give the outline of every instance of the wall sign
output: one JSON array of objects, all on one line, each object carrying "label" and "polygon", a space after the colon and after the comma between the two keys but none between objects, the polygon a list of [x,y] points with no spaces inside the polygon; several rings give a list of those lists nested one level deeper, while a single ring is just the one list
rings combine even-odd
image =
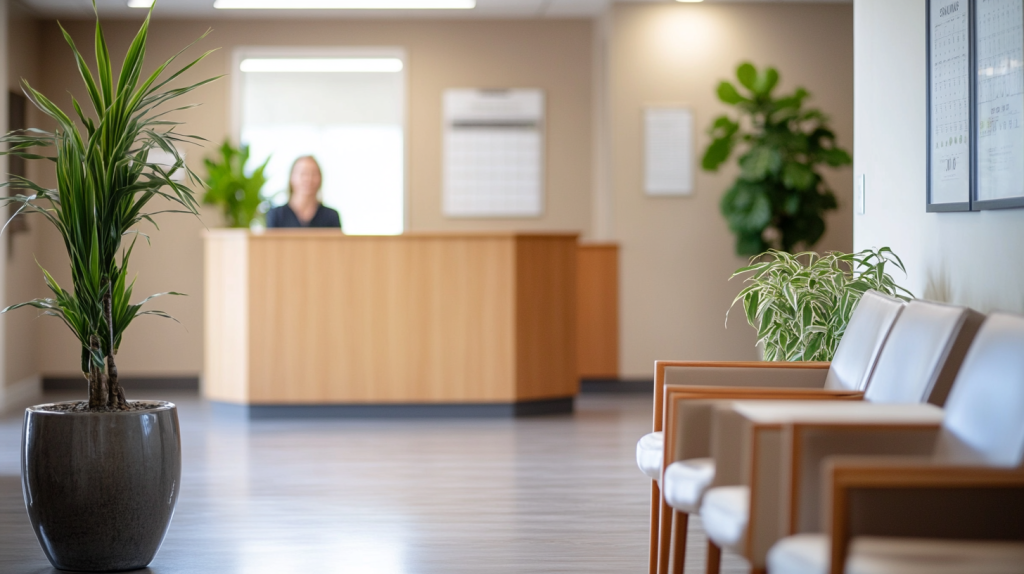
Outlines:
[{"label": "wall sign", "polygon": [[974,210],[1024,207],[1024,85],[1024,0],[976,0],[974,32],[975,44],[975,120],[974,124],[976,180],[972,204]]},{"label": "wall sign", "polygon": [[971,209],[972,184],[971,73],[972,57],[971,26],[972,0],[928,0],[927,12],[928,98],[927,118],[928,122],[927,184],[926,211],[967,211]]}]

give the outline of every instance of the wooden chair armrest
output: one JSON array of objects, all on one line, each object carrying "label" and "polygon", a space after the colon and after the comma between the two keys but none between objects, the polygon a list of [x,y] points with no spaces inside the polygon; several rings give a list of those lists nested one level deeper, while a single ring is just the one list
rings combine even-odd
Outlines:
[{"label": "wooden chair armrest", "polygon": [[927,457],[843,457],[830,459],[825,466],[835,487],[846,489],[855,488],[991,488],[1024,487],[1024,468],[1014,468],[952,465]]},{"label": "wooden chair armrest", "polygon": [[864,391],[823,389],[819,388],[776,388],[699,386],[695,385],[667,385],[663,388],[667,399],[691,399],[748,400],[859,400],[863,398]]},{"label": "wooden chair armrest", "polygon": [[[905,499],[909,493],[931,494],[931,506],[957,506],[958,498],[964,498],[968,506],[981,504],[982,508],[973,510],[975,520],[979,512],[995,516],[977,533],[981,538],[1019,538],[1024,532],[1018,520],[1024,504],[1024,469],[968,466],[953,466],[922,457],[835,457],[827,462],[823,470],[829,481],[828,524],[832,540],[830,566],[831,574],[842,574],[847,557],[850,542],[855,535],[866,534],[936,537],[968,537],[978,523],[964,525],[957,515],[938,509],[941,518],[915,515],[924,531],[910,532],[905,529],[898,532],[864,532],[866,523],[877,522],[877,516],[864,516],[863,510],[853,508],[856,503],[861,507],[872,502],[877,509],[880,502],[889,506],[888,513],[906,513],[906,507],[893,508],[892,500]],[[873,493],[890,493],[896,495],[873,501],[863,495]],[[960,532],[942,532],[943,528],[954,528]]]},{"label": "wooden chair armrest", "polygon": [[793,423],[785,426],[782,434],[780,496],[782,511],[781,526],[787,534],[822,531],[826,523],[821,523],[823,494],[827,489],[821,470],[825,458],[839,455],[912,456],[931,455],[941,422],[918,422],[890,422],[883,424],[851,423]]},{"label": "wooden chair armrest", "polygon": [[[783,373],[778,369],[794,371],[798,370],[804,373],[811,370],[822,373],[818,388],[824,385],[824,377],[831,363],[826,362],[776,362],[754,361],[678,361],[658,360],[655,364],[653,431],[662,431],[664,411],[663,394],[665,385],[676,382],[668,373],[683,369],[688,371],[684,377],[705,386],[723,386],[715,383],[722,378],[721,373],[733,370],[732,377],[736,379],[736,372],[745,373],[749,369],[749,374],[739,375],[744,381],[734,382],[725,386],[747,386],[745,380],[751,381],[750,386],[777,386],[763,379],[779,378]],[[765,377],[757,374],[766,372],[773,376]],[[796,383],[791,386],[802,386]]]},{"label": "wooden chair armrest", "polygon": [[862,391],[829,390],[814,388],[783,388],[727,387],[686,385],[666,385],[664,391],[665,416],[664,435],[663,468],[682,458],[694,458],[710,456],[711,452],[710,436],[715,405],[724,401],[747,400],[861,400],[864,396]]}]

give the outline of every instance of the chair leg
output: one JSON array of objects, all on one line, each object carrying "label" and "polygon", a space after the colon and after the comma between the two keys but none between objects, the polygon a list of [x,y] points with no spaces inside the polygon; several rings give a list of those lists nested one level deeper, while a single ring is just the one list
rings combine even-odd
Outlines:
[{"label": "chair leg", "polygon": [[708,547],[706,569],[706,574],[719,574],[721,562],[721,549],[710,540],[708,542]]},{"label": "chair leg", "polygon": [[659,512],[660,530],[658,545],[658,574],[668,574],[669,570],[669,563],[672,534],[673,509],[662,499]]},{"label": "chair leg", "polygon": [[688,521],[688,513],[675,510],[673,512],[672,541],[670,551],[670,574],[684,574],[686,552]]},{"label": "chair leg", "polygon": [[661,494],[657,481],[652,480],[651,514],[650,537],[650,541],[649,574],[658,574],[658,559],[659,555],[658,548],[660,529],[659,513],[661,505]]}]

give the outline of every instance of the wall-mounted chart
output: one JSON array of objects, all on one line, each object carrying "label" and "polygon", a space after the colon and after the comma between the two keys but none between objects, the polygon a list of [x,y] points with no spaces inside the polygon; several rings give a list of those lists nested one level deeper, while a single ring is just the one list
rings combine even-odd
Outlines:
[{"label": "wall-mounted chart", "polygon": [[975,20],[975,110],[976,164],[977,178],[972,205],[973,210],[994,209],[1024,206],[1024,105],[1024,0],[977,0]]},{"label": "wall-mounted chart", "polygon": [[928,146],[927,211],[966,211],[971,209],[971,97],[971,2],[967,0],[929,0],[927,9],[928,19]]},{"label": "wall-mounted chart", "polygon": [[544,101],[543,91],[535,89],[492,90],[449,89],[444,92],[444,115],[443,214],[449,217],[537,217],[543,215],[544,203],[543,169],[544,151],[543,143]]}]

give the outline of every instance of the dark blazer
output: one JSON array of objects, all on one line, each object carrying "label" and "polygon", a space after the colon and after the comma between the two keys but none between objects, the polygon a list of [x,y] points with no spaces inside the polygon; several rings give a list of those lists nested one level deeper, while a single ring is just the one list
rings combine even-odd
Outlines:
[{"label": "dark blazer", "polygon": [[291,208],[286,204],[272,209],[267,213],[266,222],[267,228],[341,228],[340,216],[337,211],[320,204],[312,219],[306,224],[302,223]]}]

